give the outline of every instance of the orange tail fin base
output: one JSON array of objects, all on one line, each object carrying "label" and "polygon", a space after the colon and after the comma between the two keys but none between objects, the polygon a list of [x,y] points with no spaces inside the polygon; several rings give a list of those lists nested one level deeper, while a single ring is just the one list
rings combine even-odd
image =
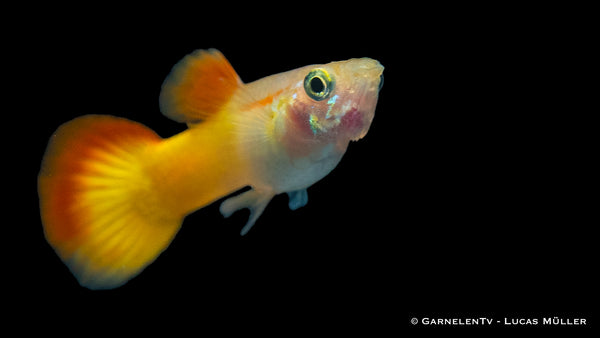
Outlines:
[{"label": "orange tail fin base", "polygon": [[104,289],[118,287],[137,275],[167,247],[179,229],[183,215],[174,215],[160,206],[150,186],[151,181],[144,172],[143,159],[161,140],[154,132],[140,124],[124,119],[107,116],[84,116],[62,125],[52,137],[43,160],[38,182],[41,214],[46,238],[78,280],[80,284],[91,289]]}]

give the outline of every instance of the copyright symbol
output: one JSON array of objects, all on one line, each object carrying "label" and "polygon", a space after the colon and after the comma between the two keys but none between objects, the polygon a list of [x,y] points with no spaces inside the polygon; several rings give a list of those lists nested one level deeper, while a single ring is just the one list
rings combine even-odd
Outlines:
[{"label": "copyright symbol", "polygon": [[413,317],[411,320],[411,322],[413,325],[417,325],[418,323],[418,319]]}]

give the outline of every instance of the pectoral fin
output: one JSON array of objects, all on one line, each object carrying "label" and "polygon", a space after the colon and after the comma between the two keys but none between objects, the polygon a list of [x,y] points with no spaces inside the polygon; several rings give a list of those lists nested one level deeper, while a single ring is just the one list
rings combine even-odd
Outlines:
[{"label": "pectoral fin", "polygon": [[287,193],[289,197],[289,208],[292,210],[296,210],[306,205],[308,201],[308,196],[306,188],[301,190],[298,190],[289,192]]},{"label": "pectoral fin", "polygon": [[235,212],[242,209],[247,208],[250,210],[250,216],[246,224],[242,229],[240,233],[243,236],[251,229],[255,222],[260,216],[274,195],[271,191],[263,191],[253,189],[227,199],[220,205],[220,211],[224,217],[229,217]]}]

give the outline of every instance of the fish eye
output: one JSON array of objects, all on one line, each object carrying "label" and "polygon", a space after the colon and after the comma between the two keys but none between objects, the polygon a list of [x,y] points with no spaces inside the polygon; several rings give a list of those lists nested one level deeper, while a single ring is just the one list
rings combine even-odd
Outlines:
[{"label": "fish eye", "polygon": [[319,101],[326,99],[334,88],[334,80],[326,70],[317,68],[313,70],[305,77],[304,82],[304,88],[308,96],[314,100]]}]

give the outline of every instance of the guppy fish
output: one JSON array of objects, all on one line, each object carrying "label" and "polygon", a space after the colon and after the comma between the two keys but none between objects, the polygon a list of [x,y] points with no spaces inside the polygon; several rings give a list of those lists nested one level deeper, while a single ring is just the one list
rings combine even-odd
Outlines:
[{"label": "guppy fish", "polygon": [[195,51],[175,65],[163,84],[159,99],[161,112],[173,120],[187,124],[189,129],[164,140],[147,127],[127,119],[101,115],[82,116],[64,124],[52,135],[42,162],[38,180],[41,216],[46,238],[82,286],[92,289],[107,289],[119,287],[138,274],[165,250],[179,230],[185,216],[246,186],[252,189],[224,200],[219,211],[226,217],[243,208],[251,210],[249,219],[241,231],[242,236],[247,233],[273,197],[284,192],[289,195],[289,207],[294,210],[307,204],[307,188],[325,176],[338,164],[350,141],[364,137],[370,127],[383,78],[383,66],[376,60],[364,58],[303,67],[244,84],[222,54],[215,49]]}]

